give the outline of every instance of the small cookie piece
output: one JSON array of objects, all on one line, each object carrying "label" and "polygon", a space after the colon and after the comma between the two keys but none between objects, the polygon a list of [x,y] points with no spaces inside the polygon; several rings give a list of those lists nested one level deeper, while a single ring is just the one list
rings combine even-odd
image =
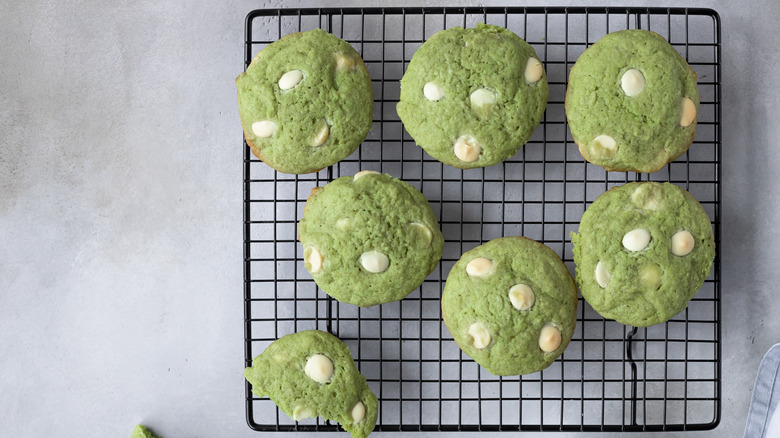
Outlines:
[{"label": "small cookie piece", "polygon": [[443,319],[458,346],[491,374],[504,376],[533,373],[548,367],[564,351],[571,339],[576,323],[577,291],[569,271],[555,252],[543,244],[523,237],[503,237],[488,242],[463,254],[448,275],[441,301]]},{"label": "small cookie piece", "polygon": [[370,434],[376,423],[378,408],[378,400],[367,384],[365,379],[356,368],[348,347],[334,335],[318,330],[310,330],[284,336],[268,346],[264,352],[254,358],[252,366],[245,369],[244,376],[252,385],[252,392],[259,397],[268,396],[284,412],[296,421],[319,416],[326,420],[336,421],[355,438],[364,438]]},{"label": "small cookie piece", "polygon": [[658,34],[645,30],[624,30],[608,34],[586,50],[577,60],[569,75],[565,104],[566,114],[573,138],[585,160],[611,171],[655,172],[683,154],[690,146],[695,135],[699,98],[696,73],[670,44]]},{"label": "small cookie piece", "polygon": [[683,311],[709,274],[715,255],[715,246],[713,232],[709,217],[697,200],[685,190],[669,183],[635,182],[613,188],[599,196],[584,213],[579,228],[579,234],[571,233],[576,268],[576,281],[585,300],[601,315],[627,325],[643,327],[664,322]]},{"label": "small cookie piece", "polygon": [[456,27],[438,32],[430,38],[415,52],[401,81],[401,93],[397,111],[407,131],[422,148],[434,158],[446,164],[462,169],[483,167],[499,163],[513,156],[528,140],[541,119],[547,104],[548,86],[544,69],[533,48],[514,33],[502,27],[479,23],[473,30]]},{"label": "small cookie piece", "polygon": [[353,176],[344,176],[329,183],[324,187],[314,189],[305,206],[298,230],[303,249],[304,265],[320,288],[339,301],[365,307],[400,300],[416,289],[435,268],[441,258],[443,238],[436,218],[425,196],[409,184],[385,174],[371,171],[362,171]]},{"label": "small cookie piece", "polygon": [[148,428],[144,426],[139,424],[134,429],[131,435],[131,438],[163,438],[153,434]]},{"label": "small cookie piece", "polygon": [[239,111],[246,140],[254,155],[278,171],[296,174],[311,173],[336,163],[353,153],[365,138],[372,126],[373,94],[371,80],[361,58],[350,44],[320,29],[286,35],[260,51],[245,72],[236,77]]}]

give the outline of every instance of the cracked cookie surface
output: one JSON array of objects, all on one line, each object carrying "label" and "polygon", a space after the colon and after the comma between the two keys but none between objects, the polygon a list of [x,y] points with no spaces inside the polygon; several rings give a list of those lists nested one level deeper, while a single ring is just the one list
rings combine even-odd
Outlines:
[{"label": "cracked cookie surface", "polygon": [[299,239],[303,247],[304,266],[320,288],[338,301],[365,307],[400,300],[415,290],[436,267],[441,257],[444,240],[436,218],[425,196],[411,185],[388,175],[370,171],[363,171],[351,176],[340,177],[321,188],[315,188],[306,203],[299,226]]},{"label": "cracked cookie surface", "polygon": [[309,330],[284,336],[269,345],[264,352],[254,358],[252,366],[245,369],[244,376],[252,385],[252,392],[259,397],[268,396],[285,413],[296,421],[319,416],[326,420],[336,421],[355,438],[366,438],[375,427],[378,411],[378,400],[356,367],[347,345],[331,334],[317,330]]},{"label": "cracked cookie surface", "polygon": [[699,105],[699,95],[696,73],[670,44],[658,34],[644,30],[625,30],[608,34],[586,50],[577,60],[569,75],[565,102],[566,114],[572,136],[585,160],[611,171],[655,172],[687,151],[694,138]]},{"label": "cracked cookie surface", "polygon": [[710,272],[715,255],[715,246],[713,232],[709,217],[697,200],[688,192],[670,183],[635,182],[613,188],[599,196],[584,213],[579,228],[579,234],[572,233],[573,253],[576,266],[576,280],[583,298],[601,315],[627,325],[643,327],[667,321],[685,309]]},{"label": "cracked cookie surface", "polygon": [[373,94],[371,79],[359,54],[345,41],[319,28],[285,36],[261,50],[255,57],[245,72],[240,74],[236,80],[240,116],[246,141],[254,155],[279,172],[296,174],[311,173],[336,163],[352,154],[365,138],[372,126]]},{"label": "cracked cookie surface", "polygon": [[499,163],[513,156],[528,140],[541,119],[547,104],[548,92],[547,78],[541,62],[532,47],[514,33],[501,27],[481,23],[471,30],[458,27],[441,31],[432,36],[415,52],[401,81],[401,93],[397,111],[406,129],[418,145],[434,158],[446,164],[463,169],[483,167]]},{"label": "cracked cookie surface", "polygon": [[522,237],[505,237],[492,240],[463,254],[448,275],[441,301],[443,319],[453,338],[461,349],[493,375],[515,375],[532,373],[548,367],[565,349],[572,337],[576,323],[577,294],[573,279],[558,255],[548,247],[538,242]]}]

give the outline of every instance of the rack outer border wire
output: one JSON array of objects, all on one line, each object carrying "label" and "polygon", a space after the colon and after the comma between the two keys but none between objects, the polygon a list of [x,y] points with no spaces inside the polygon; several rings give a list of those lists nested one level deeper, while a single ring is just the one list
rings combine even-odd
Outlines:
[{"label": "rack outer border wire", "polygon": [[[584,15],[587,21],[591,16],[607,16],[607,27],[611,13],[635,17],[635,24],[641,27],[641,17],[646,14],[648,21],[652,15],[686,16],[686,39],[688,31],[687,20],[689,16],[711,17],[713,21],[713,42],[704,45],[713,48],[713,61],[707,65],[712,65],[715,77],[711,83],[714,87],[714,135],[711,142],[715,150],[715,180],[707,182],[715,185],[715,195],[713,223],[717,253],[713,268],[713,296],[714,316],[710,322],[714,325],[713,360],[707,360],[715,365],[715,377],[706,381],[714,384],[713,406],[713,421],[705,423],[666,424],[666,417],[664,413],[664,424],[637,424],[637,405],[643,401],[638,395],[637,360],[632,357],[632,345],[637,328],[630,329],[625,338],[624,363],[630,365],[632,374],[623,381],[624,402],[629,403],[630,411],[626,416],[624,403],[623,424],[580,424],[544,424],[524,425],[521,419],[520,424],[481,424],[456,424],[384,424],[378,421],[375,431],[633,431],[670,431],[711,430],[719,425],[721,417],[721,316],[720,297],[721,283],[720,246],[721,224],[720,218],[721,200],[722,145],[721,118],[721,23],[720,17],[715,10],[703,8],[604,7],[392,7],[388,8],[342,8],[260,9],[251,11],[245,18],[245,69],[252,60],[252,21],[259,17],[274,17],[281,23],[283,17],[316,16],[321,24],[323,19],[332,21],[334,16],[360,15],[362,21],[366,15],[399,15],[408,16],[433,14],[448,15],[453,14],[486,16],[490,14],[521,15],[527,20],[529,16],[543,15],[547,21],[549,15],[566,15],[568,44],[568,15]],[[250,178],[251,163],[256,163],[244,141],[243,159],[244,309],[245,366],[250,366],[254,355],[252,348],[252,286],[251,268],[252,252],[250,234],[251,215]],[[316,424],[279,424],[280,413],[276,411],[276,424],[260,424],[255,421],[251,385],[245,381],[245,395],[246,419],[250,428],[257,431],[342,431],[338,425],[318,419]],[[321,298],[328,301],[326,321],[328,331],[334,317],[331,304],[332,297]],[[327,169],[327,178],[315,177],[318,184],[332,180],[332,167]],[[627,172],[626,181],[640,180],[639,174],[630,179]],[[522,402],[520,397],[500,400]],[[688,359],[686,351],[686,389]],[[584,391],[578,400],[585,402]],[[596,41],[587,40],[587,47]],[[625,399],[626,391],[632,395]],[[379,41],[384,47],[386,40]],[[626,384],[630,385],[630,390],[625,389]],[[625,421],[627,415],[631,421]]]}]

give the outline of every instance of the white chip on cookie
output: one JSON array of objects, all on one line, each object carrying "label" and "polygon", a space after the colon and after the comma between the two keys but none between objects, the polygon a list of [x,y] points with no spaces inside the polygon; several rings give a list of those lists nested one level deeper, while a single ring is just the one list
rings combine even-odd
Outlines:
[{"label": "white chip on cookie", "polygon": [[647,183],[640,184],[632,194],[630,200],[636,206],[648,210],[657,210],[660,200],[660,194],[659,192],[660,184],[655,182],[645,182]]},{"label": "white chip on cookie", "polygon": [[651,290],[658,290],[661,284],[662,278],[662,270],[658,264],[651,262],[640,268],[639,275],[640,284],[646,289]]},{"label": "white chip on cookie", "polygon": [[293,410],[293,421],[299,421],[303,419],[317,417],[312,408],[307,407],[302,405],[297,405]]},{"label": "white chip on cookie", "polygon": [[304,249],[304,260],[305,264],[310,273],[314,274],[319,272],[322,268],[324,259],[321,253],[317,248],[312,246],[309,246]]},{"label": "white chip on cookie", "polygon": [[355,67],[355,60],[350,56],[342,53],[338,53],[336,57],[336,63],[337,69],[351,69]]},{"label": "white chip on cookie", "polygon": [[593,140],[592,147],[593,152],[600,155],[610,155],[614,154],[617,150],[617,144],[615,139],[608,135],[603,134],[598,136]]},{"label": "white chip on cookie", "polygon": [[537,58],[529,57],[526,65],[524,74],[525,80],[529,83],[534,83],[540,80],[542,76],[544,71],[543,67],[541,63]]},{"label": "white chip on cookie", "polygon": [[364,170],[356,173],[353,178],[353,182],[366,175],[375,174],[380,174],[379,172],[371,170]]},{"label": "white chip on cookie", "polygon": [[390,262],[388,256],[381,252],[377,251],[369,251],[363,253],[360,258],[360,263],[366,271],[373,273],[380,273],[387,270]]},{"label": "white chip on cookie", "polygon": [[489,258],[479,257],[472,260],[467,264],[466,269],[466,273],[471,277],[480,277],[488,275],[492,272],[492,262]]},{"label": "white chip on cookie", "polygon": [[432,241],[433,237],[433,233],[429,227],[423,223],[417,222],[413,222],[410,224],[417,233],[425,243],[426,245],[430,245]]},{"label": "white chip on cookie", "polygon": [[562,340],[562,336],[560,331],[555,325],[547,324],[541,330],[538,342],[540,349],[545,352],[554,352],[560,347]]},{"label": "white chip on cookie", "polygon": [[622,240],[622,245],[628,250],[634,252],[641,251],[648,247],[651,237],[651,233],[645,229],[634,229],[625,234]]},{"label": "white chip on cookie", "polygon": [[509,289],[509,298],[511,303],[514,308],[520,311],[523,311],[531,309],[535,303],[535,294],[530,286],[521,283],[513,286]]},{"label": "white chip on cookie", "polygon": [[326,356],[322,354],[316,354],[310,357],[309,357],[305,365],[304,371],[306,375],[317,383],[324,384],[330,381],[333,376],[334,367],[332,361]]},{"label": "white chip on cookie", "polygon": [[281,90],[287,90],[291,89],[295,87],[300,83],[303,78],[303,72],[300,70],[292,70],[283,74],[279,80],[278,84]]},{"label": "white chip on cookie", "polygon": [[595,272],[595,277],[596,281],[601,288],[606,288],[609,283],[611,276],[606,267],[600,260],[596,265]]},{"label": "white chip on cookie", "polygon": [[346,230],[349,226],[350,222],[349,218],[341,218],[336,221],[336,227],[340,230]]},{"label": "white chip on cookie", "polygon": [[645,84],[645,80],[643,74],[637,69],[632,68],[626,71],[621,78],[621,87],[626,95],[630,97],[635,97],[641,93]]},{"label": "white chip on cookie", "polygon": [[684,97],[682,101],[682,107],[681,116],[679,124],[683,127],[688,127],[696,120],[697,112],[695,104],[689,97]]},{"label": "white chip on cookie", "polygon": [[693,236],[690,232],[691,231],[683,230],[679,231],[672,236],[671,246],[671,250],[674,255],[679,256],[685,256],[691,253],[695,245],[695,240]]},{"label": "white chip on cookie", "polygon": [[492,90],[485,88],[480,88],[471,93],[470,98],[471,106],[472,110],[484,113],[492,107],[496,102],[496,94]]},{"label": "white chip on cookie", "polygon": [[456,139],[453,147],[454,153],[459,160],[466,162],[473,162],[478,160],[482,149],[481,147],[474,137],[469,135],[462,135]]},{"label": "white chip on cookie", "polygon": [[320,146],[326,142],[329,137],[330,128],[327,122],[323,122],[323,123],[319,130],[315,135],[310,144],[311,146],[316,147]]},{"label": "white chip on cookie", "polygon": [[268,138],[273,136],[278,127],[276,123],[270,120],[261,120],[253,123],[251,127],[253,132],[257,137],[262,138]]},{"label": "white chip on cookie", "polygon": [[364,404],[362,402],[358,401],[354,406],[351,411],[351,415],[353,422],[353,424],[357,424],[362,421],[365,416],[366,409]]},{"label": "white chip on cookie", "polygon": [[489,345],[492,338],[490,333],[487,328],[483,323],[479,322],[475,322],[470,325],[468,330],[468,334],[472,339],[472,344],[474,348],[479,349],[483,349]]},{"label": "white chip on cookie", "polygon": [[439,101],[444,95],[442,88],[437,84],[433,82],[428,82],[423,86],[423,91],[424,97],[430,101]]}]

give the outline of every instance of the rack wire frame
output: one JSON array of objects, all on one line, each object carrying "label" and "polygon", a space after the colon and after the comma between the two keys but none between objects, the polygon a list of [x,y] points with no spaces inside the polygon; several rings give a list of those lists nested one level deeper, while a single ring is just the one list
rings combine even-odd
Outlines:
[{"label": "rack wire frame", "polygon": [[[527,376],[493,377],[458,349],[441,320],[439,298],[448,272],[462,252],[503,235],[526,235],[555,249],[573,273],[570,231],[576,231],[582,212],[605,189],[631,181],[670,181],[688,190],[698,198],[712,220],[718,255],[720,251],[721,150],[720,19],[714,10],[681,8],[471,7],[463,8],[341,8],[252,10],[245,20],[245,68],[257,51],[286,34],[320,27],[350,42],[361,55],[372,77],[375,95],[374,128],[354,155],[313,175],[278,174],[254,157],[244,143],[244,234],[245,366],[274,340],[288,333],[315,328],[331,332],[345,341],[380,402],[377,431],[669,431],[713,429],[721,417],[720,259],[717,255],[710,275],[687,309],[667,323],[645,328],[628,327],[602,318],[579,297],[577,330],[566,352],[550,368]],[[497,166],[462,171],[442,164],[424,153],[403,129],[395,110],[401,77],[415,49],[436,31],[455,26],[474,26],[478,21],[505,26],[529,42],[537,51],[547,71],[551,95],[543,121],[518,155]],[[662,170],[649,174],[607,172],[582,160],[569,133],[563,108],[567,74],[579,54],[606,33],[627,28],[647,28],[663,35],[697,72],[701,99],[696,139],[688,152]],[[296,225],[310,190],[341,176],[368,169],[389,173],[412,184],[426,195],[439,219],[446,240],[442,262],[417,291],[402,301],[365,309],[339,303],[319,290],[303,267],[302,250],[296,240]],[[256,398],[246,382],[246,422],[257,431],[337,431],[339,426],[318,418],[294,422],[267,399]]]}]

